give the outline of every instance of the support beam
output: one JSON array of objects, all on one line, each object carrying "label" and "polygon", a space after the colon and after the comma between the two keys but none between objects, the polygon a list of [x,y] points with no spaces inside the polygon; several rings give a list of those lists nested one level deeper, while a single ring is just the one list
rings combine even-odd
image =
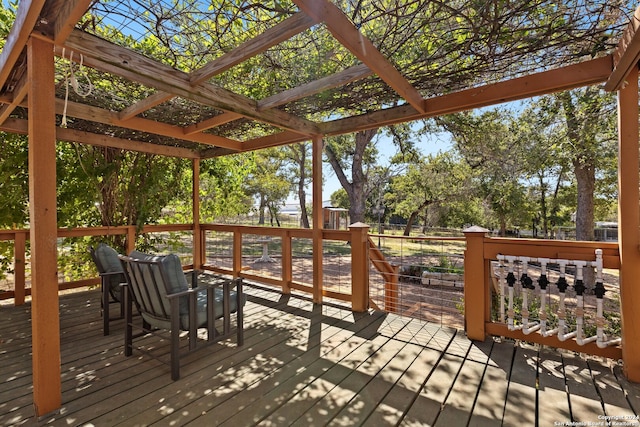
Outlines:
[{"label": "support beam", "polygon": [[[196,158],[200,157],[198,152],[185,148],[162,145],[113,137],[110,136],[65,128],[56,128],[56,139],[61,140],[86,144],[96,146],[108,147],[127,150],[167,156],[171,157],[192,158]],[[20,119],[10,118],[0,125],[0,130],[2,131],[20,134],[28,134],[28,121]]]},{"label": "support beam", "polygon": [[36,25],[41,11],[46,0],[22,0],[19,4],[15,20],[0,54],[0,89],[4,86],[13,68],[23,51],[23,48]]},{"label": "support beam", "polygon": [[600,83],[606,81],[610,74],[613,66],[611,56],[606,56],[561,68],[534,74],[501,82],[460,91],[432,98],[426,100],[426,113],[420,113],[410,105],[405,105],[372,112],[358,116],[326,122],[320,125],[322,134],[330,136],[354,132],[416,120],[464,111],[566,90]]},{"label": "support beam", "polygon": [[54,41],[57,44],[63,43],[75,27],[76,24],[88,10],[94,0],[65,0],[55,9],[58,13],[57,17],[55,18]]},{"label": "support beam", "polygon": [[484,239],[489,230],[477,226],[473,226],[464,230],[464,234],[466,239],[466,249],[464,253],[464,303],[465,331],[468,338],[473,340],[484,341],[486,336],[485,325],[490,319],[489,261],[484,258]]},{"label": "support beam", "polygon": [[626,78],[633,69],[637,67],[640,59],[640,5],[636,10],[623,34],[613,55],[614,67],[613,71],[604,86],[604,90],[611,91],[620,90]]},{"label": "support beam", "polygon": [[61,406],[61,377],[60,334],[57,267],[56,152],[54,65],[53,44],[41,39],[31,37],[28,41],[27,48],[29,95],[29,193],[31,260],[33,393],[33,397],[36,415],[41,416],[56,409]]},{"label": "support beam", "polygon": [[312,139],[312,176],[313,188],[312,192],[313,208],[313,298],[314,303],[322,303],[323,277],[323,227],[322,204],[322,163],[323,141],[322,137],[317,136]]},{"label": "support beam", "polygon": [[626,83],[618,93],[619,146],[618,235],[620,258],[620,292],[622,327],[622,352],[625,374],[629,380],[640,383],[640,312],[640,246],[640,193],[639,189],[640,183],[639,173],[640,163],[639,149],[638,78],[638,68],[634,67],[627,76]]},{"label": "support beam", "polygon": [[193,232],[193,267],[195,271],[201,268],[205,257],[203,245],[202,232],[200,224],[200,197],[199,193],[200,185],[200,159],[192,159],[192,208]]},{"label": "support beam", "polygon": [[327,0],[294,0],[295,4],[302,10],[318,22],[323,22],[335,38],[365,64],[420,113],[425,112],[424,99],[420,94],[373,44],[370,40],[365,37],[336,5]]},{"label": "support beam", "polygon": [[369,307],[369,266],[370,262],[369,257],[369,236],[368,238],[369,225],[359,222],[349,225],[349,230],[351,234],[350,242],[351,248],[351,283],[352,311],[357,312],[365,312]]},{"label": "support beam", "polygon": [[281,105],[319,93],[332,88],[340,87],[349,83],[355,81],[365,78],[373,74],[370,68],[365,63],[349,68],[343,71],[279,93],[258,102],[258,108],[259,110],[277,107]]}]

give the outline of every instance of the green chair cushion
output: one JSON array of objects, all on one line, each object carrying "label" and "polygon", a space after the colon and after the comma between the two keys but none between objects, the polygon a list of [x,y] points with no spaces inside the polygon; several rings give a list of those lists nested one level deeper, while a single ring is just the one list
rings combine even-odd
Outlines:
[{"label": "green chair cushion", "polygon": [[107,244],[103,243],[99,243],[95,250],[95,255],[98,261],[98,267],[105,270],[98,273],[120,273],[122,274],[108,276],[109,289],[116,300],[120,301],[120,283],[126,283],[121,263],[118,257],[118,252]]}]

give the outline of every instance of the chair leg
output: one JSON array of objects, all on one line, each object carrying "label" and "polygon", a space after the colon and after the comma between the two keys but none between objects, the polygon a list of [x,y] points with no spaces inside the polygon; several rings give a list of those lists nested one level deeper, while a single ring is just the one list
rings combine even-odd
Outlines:
[{"label": "chair leg", "polygon": [[[179,351],[180,319],[178,315],[172,315],[171,322],[171,329],[170,333],[171,337],[171,344],[170,342],[171,350],[171,376],[172,380],[176,381],[180,378]],[[172,303],[176,302],[179,300],[174,299]],[[175,304],[177,309],[177,303],[176,304]]]},{"label": "chair leg", "polygon": [[101,278],[102,308],[103,320],[103,335],[105,336],[109,335],[109,322],[110,318],[109,307],[109,287],[106,282],[107,278],[103,275]]},{"label": "chair leg", "polygon": [[243,322],[244,320],[243,310],[243,306],[242,302],[244,298],[243,293],[242,279],[240,279],[237,288],[237,309],[236,313],[237,329],[237,345],[242,346],[244,342],[243,338],[244,336],[243,332],[244,330]]},{"label": "chair leg", "polygon": [[133,306],[131,297],[129,294],[129,289],[124,287],[123,286],[121,294],[123,298],[124,302],[125,310],[125,333],[124,342],[125,348],[124,350],[125,356],[131,356],[133,347],[132,342],[133,338],[132,319],[132,306]]}]

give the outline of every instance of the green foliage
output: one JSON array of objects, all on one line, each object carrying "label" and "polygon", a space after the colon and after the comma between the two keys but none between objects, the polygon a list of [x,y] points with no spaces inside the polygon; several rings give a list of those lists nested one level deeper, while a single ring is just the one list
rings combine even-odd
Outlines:
[{"label": "green foliage", "polygon": [[0,228],[23,227],[28,221],[28,205],[27,205],[29,186],[28,177],[28,142],[26,136],[0,132],[0,138],[2,141],[2,148],[0,151],[0,207]]},{"label": "green foliage", "polygon": [[346,191],[342,187],[331,194],[330,197],[331,206],[334,207],[348,209],[349,207],[349,199]]},{"label": "green foliage", "polygon": [[251,195],[248,191],[246,181],[256,168],[254,156],[250,154],[241,154],[237,155],[220,157],[205,160],[201,162],[200,190],[201,206],[201,222],[213,222],[222,217],[229,217],[248,212],[252,205]]}]

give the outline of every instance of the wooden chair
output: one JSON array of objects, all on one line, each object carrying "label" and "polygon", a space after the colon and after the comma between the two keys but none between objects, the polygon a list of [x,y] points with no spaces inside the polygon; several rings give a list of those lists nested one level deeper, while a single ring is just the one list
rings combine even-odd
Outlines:
[{"label": "wooden chair", "polygon": [[[96,248],[90,247],[89,251],[99,273],[101,281],[101,305],[103,320],[103,335],[109,335],[109,321],[117,319],[122,319],[124,316],[124,305],[120,285],[126,282],[121,262],[118,257],[119,253],[105,243],[99,243]],[[119,317],[110,317],[110,305],[115,303],[120,305],[120,313]]]},{"label": "wooden chair", "polygon": [[[237,346],[243,345],[243,306],[245,302],[242,286],[242,279],[229,279],[208,274],[212,279],[198,286],[196,273],[192,273],[192,287],[190,288],[178,257],[173,254],[162,256],[153,256],[134,251],[128,256],[119,256],[127,281],[123,294],[125,303],[125,355],[130,356],[133,351],[133,339],[141,335],[164,330],[169,331],[170,339],[170,362],[172,379],[177,380],[180,376],[180,331],[188,331],[189,341],[189,351],[196,350],[198,341],[197,332],[198,328],[207,328],[207,345],[236,335]],[[134,336],[133,331],[132,313],[134,303],[143,318],[142,332]],[[216,319],[221,323],[222,333],[216,329]],[[235,312],[235,327],[232,327],[232,316]]]}]

